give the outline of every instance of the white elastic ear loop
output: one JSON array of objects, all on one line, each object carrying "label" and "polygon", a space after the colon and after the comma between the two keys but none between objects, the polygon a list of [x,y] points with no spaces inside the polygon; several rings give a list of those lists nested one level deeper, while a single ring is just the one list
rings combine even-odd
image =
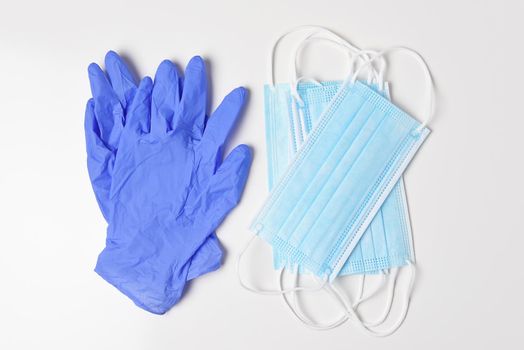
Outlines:
[{"label": "white elastic ear loop", "polygon": [[[370,59],[366,61],[358,68],[350,79],[351,84],[355,82],[361,69],[368,67],[374,60],[388,53],[391,53],[397,51],[401,51],[407,53],[416,59],[417,62],[422,66],[426,79],[426,90],[429,91],[428,100],[428,109],[426,113],[426,117],[421,124],[417,129],[418,132],[425,128],[434,115],[435,109],[435,102],[434,104],[435,97],[434,84],[433,79],[431,73],[427,64],[421,55],[417,52],[409,48],[398,46],[400,47],[393,47],[383,50],[379,52]],[[357,55],[362,55],[367,53],[371,55],[371,52],[367,52],[363,50]]]},{"label": "white elastic ear loop", "polygon": [[[408,261],[408,266],[410,270],[410,279],[407,291],[406,291],[402,306],[400,315],[396,322],[389,328],[385,330],[378,330],[374,328],[376,327],[366,325],[360,318],[356,312],[351,307],[347,307],[346,311],[349,315],[353,316],[355,320],[362,322],[362,325],[366,332],[367,333],[373,336],[379,337],[383,337],[388,336],[394,333],[402,324],[406,318],[413,289],[416,273],[416,269],[414,264],[410,261]],[[344,300],[340,291],[332,284],[328,284],[327,287],[333,290],[335,294],[337,294],[341,300]]]},{"label": "white elastic ear loop", "polygon": [[[304,105],[303,101],[298,93],[298,82],[305,77],[298,78],[298,73],[299,59],[304,47],[311,42],[321,42],[328,43],[348,54],[350,63],[349,68],[348,75],[351,75],[356,61],[352,59],[351,54],[356,54],[360,51],[350,44],[342,43],[326,38],[313,36],[318,34],[314,33],[302,40],[301,44],[297,48],[293,57],[292,63],[291,90],[292,95],[300,106]],[[373,66],[369,73],[368,81],[372,81],[372,75],[375,75],[375,79],[379,80],[379,75]],[[357,55],[358,58],[365,61],[367,56],[362,57],[361,55]],[[380,86],[384,85],[379,83]]]},{"label": "white elastic ear loop", "polygon": [[[398,275],[398,268],[395,268],[387,277],[387,292],[386,303],[383,309],[383,311],[380,317],[373,321],[363,320],[364,324],[369,327],[375,327],[380,325],[384,323],[389,315],[391,311],[392,306],[395,292],[396,283]],[[373,296],[382,288],[383,284],[381,284],[380,288],[375,289],[374,291],[367,296],[362,298],[353,304],[353,308],[357,311],[359,305],[370,299]]]},{"label": "white elastic ear loop", "polygon": [[[326,330],[335,328],[350,320],[362,330],[366,333],[378,337],[383,337],[391,335],[401,326],[405,319],[409,308],[409,303],[413,289],[416,269],[414,265],[408,260],[408,266],[410,269],[410,281],[405,296],[400,315],[395,324],[388,329],[384,330],[374,329],[385,322],[390,313],[392,304],[395,286],[397,278],[397,269],[393,276],[393,283],[388,294],[388,301],[384,310],[383,314],[380,318],[373,322],[363,320],[353,308],[353,304],[350,300],[346,301],[341,291],[333,284],[326,284],[327,290],[333,295],[335,299],[345,309],[345,314],[335,321],[327,324],[319,324],[314,322],[303,314],[302,308],[296,301],[293,307],[289,301],[287,295],[283,295],[285,303],[295,316],[308,327],[317,330]],[[280,277],[280,288],[283,288],[282,281],[282,271]]]},{"label": "white elastic ear loop", "polygon": [[318,86],[318,87],[322,87],[322,85],[320,82],[313,78],[305,77],[300,77],[291,83],[291,86],[290,91],[291,95],[301,108],[304,107],[304,103],[299,93],[298,92],[298,84],[302,81],[309,81]]},{"label": "white elastic ear loop", "polygon": [[297,287],[288,289],[272,290],[268,290],[258,289],[254,287],[248,286],[244,281],[240,272],[240,266],[242,258],[244,254],[258,235],[254,235],[248,242],[237,257],[237,264],[236,269],[238,281],[243,288],[254,293],[265,295],[280,295],[293,292],[300,291],[305,291],[314,292],[323,289],[327,282],[327,276],[318,287]]},{"label": "white elastic ear loop", "polygon": [[[353,74],[353,67],[356,61],[352,59],[352,55],[356,55],[359,60],[364,61],[369,60],[368,54],[358,55],[362,51],[344,39],[340,38],[341,42],[326,38],[317,36],[319,33],[313,33],[304,39],[296,49],[292,64],[293,70],[292,81],[297,79],[300,63],[300,57],[304,48],[311,43],[316,42],[321,42],[329,44],[337,48],[341,49],[346,53],[347,53],[350,60],[350,66],[348,71],[348,75]],[[372,64],[368,77],[368,82],[371,82],[374,77],[379,85],[384,85],[380,83],[380,72],[376,70]],[[382,56],[381,64],[385,66],[385,60]]]},{"label": "white elastic ear loop", "polygon": [[353,308],[355,308],[362,303],[370,299],[374,296],[380,291],[381,291],[386,284],[387,283],[384,282],[389,281],[389,276],[384,273],[382,273],[381,275],[380,273],[381,279],[380,284],[374,289],[369,293],[366,295],[364,295],[364,287],[366,279],[366,275],[361,275],[361,278],[359,286],[359,292],[358,290],[356,301],[352,304]]},{"label": "white elastic ear loop", "polygon": [[357,292],[357,297],[355,302],[351,303],[352,308],[356,311],[361,304],[364,303],[372,298],[376,295],[387,285],[387,292],[386,303],[381,316],[377,319],[373,321],[363,320],[364,325],[372,327],[377,326],[383,323],[388,316],[391,310],[395,290],[396,282],[398,275],[398,268],[394,268],[392,273],[388,274],[381,274],[381,279],[380,284],[371,291],[371,292],[364,295],[364,287],[366,279],[366,275],[361,275],[358,293]]},{"label": "white elastic ear loop", "polygon": [[[315,330],[327,330],[335,328],[346,322],[348,319],[347,314],[344,313],[339,319],[331,323],[327,324],[319,324],[315,323],[305,316],[301,310],[302,309],[298,304],[297,295],[298,297],[298,292],[293,294],[294,298],[294,305],[291,304],[288,298],[287,294],[282,294],[283,299],[286,304],[296,318],[306,325],[308,327]],[[283,289],[283,280],[284,270],[281,270],[280,274],[279,283],[280,288]],[[298,273],[297,275],[296,273],[294,281],[294,286],[297,286]]]},{"label": "white elastic ear loop", "polygon": [[271,87],[274,87],[275,81],[274,63],[275,59],[275,55],[278,46],[283,38],[293,33],[306,30],[314,30],[318,33],[323,33],[348,44],[348,46],[352,47],[357,50],[358,49],[341,37],[335,33],[328,29],[324,27],[316,25],[301,25],[286,31],[279,36],[274,42],[270,53],[269,62],[269,69],[268,80]]},{"label": "white elastic ear loop", "polygon": [[[364,61],[368,60],[367,54],[359,55],[360,50],[348,42],[340,38],[344,42],[339,42],[328,38],[320,37],[316,37],[317,33],[313,33],[304,39],[302,41],[296,50],[292,61],[291,92],[292,95],[300,106],[304,105],[303,101],[298,92],[298,82],[305,77],[298,78],[298,73],[299,59],[305,46],[312,42],[324,42],[332,45],[348,54],[349,60],[349,66],[348,75],[352,74],[355,63],[358,63],[357,59]],[[382,56],[381,63],[381,68],[378,72],[372,64],[368,77],[368,84],[370,84],[375,78],[380,92],[383,89],[384,85],[383,79],[385,66],[385,60]],[[356,54],[356,59],[352,59],[352,54]]]},{"label": "white elastic ear loop", "polygon": [[[298,292],[294,293],[293,292],[294,302],[292,306],[286,293],[282,295],[284,301],[293,314],[303,323],[310,328],[317,330],[327,330],[335,328],[341,325],[350,319],[349,314],[345,311],[347,307],[345,303],[343,303],[344,313],[340,318],[332,322],[323,324],[324,323],[316,323],[303,313],[302,308],[298,302]],[[358,321],[365,326],[377,326],[384,322],[390,312],[392,303],[393,295],[392,293],[388,293],[388,299],[386,306],[382,315],[379,319],[372,322],[363,320]],[[363,287],[364,279],[362,277],[357,299],[357,302],[353,303],[350,302],[353,308],[356,308],[361,303],[367,300],[373,296],[385,285],[382,283],[371,293],[363,297]],[[280,288],[283,289],[283,283],[282,281],[283,275],[283,269],[280,274]],[[337,302],[341,303],[339,295],[333,295],[332,291],[329,293],[336,298]],[[296,288],[297,284],[298,274],[295,276],[294,285]],[[383,278],[381,282],[386,281]]]}]

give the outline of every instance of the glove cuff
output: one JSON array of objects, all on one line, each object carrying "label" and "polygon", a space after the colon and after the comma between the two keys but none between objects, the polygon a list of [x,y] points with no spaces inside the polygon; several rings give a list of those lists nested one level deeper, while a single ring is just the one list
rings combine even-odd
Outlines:
[{"label": "glove cuff", "polygon": [[100,254],[95,268],[95,272],[132,300],[138,307],[155,314],[163,314],[175,305],[180,299],[183,293],[189,264],[180,268],[170,266],[163,271],[157,271],[153,274],[147,269],[151,269],[151,262],[144,258],[130,259],[128,254],[124,256],[118,252],[119,248],[106,247]]}]

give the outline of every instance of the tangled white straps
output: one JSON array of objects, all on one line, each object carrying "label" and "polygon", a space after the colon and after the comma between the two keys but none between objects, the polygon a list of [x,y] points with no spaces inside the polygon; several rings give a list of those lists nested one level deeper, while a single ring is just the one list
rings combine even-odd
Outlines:
[{"label": "tangled white straps", "polygon": [[[393,301],[398,270],[396,268],[388,279],[387,298],[387,302],[380,317],[374,321],[365,321],[357,311],[358,306],[368,299],[367,297],[361,298],[353,303],[347,295],[336,286],[336,283],[326,284],[326,289],[334,298],[342,308],[343,314],[334,321],[327,323],[316,323],[306,316],[295,298],[293,306],[286,295],[282,295],[287,306],[298,319],[311,329],[320,330],[329,330],[337,327],[349,320],[360,329],[366,333],[378,337],[384,337],[393,334],[402,324],[406,318],[414,285],[416,273],[415,265],[410,262],[408,262],[410,276],[407,288],[402,299],[402,304],[399,316],[393,324],[389,328],[379,329],[387,320],[390,313]],[[283,286],[281,272],[280,285],[282,289]]]},{"label": "tangled white straps", "polygon": [[[282,40],[289,35],[302,31],[311,31],[306,37],[302,39],[302,43],[296,48],[296,52],[291,63],[293,67],[292,72],[296,72],[297,62],[297,56],[304,46],[308,44],[308,39],[315,40],[315,37],[320,34],[328,36],[322,40],[336,44],[340,47],[345,47],[348,53],[359,53],[361,50],[340,36],[328,29],[317,25],[303,25],[294,28],[283,33],[276,39],[271,48],[268,65],[269,70],[268,75],[268,81],[271,87],[275,85],[275,58],[278,47]],[[360,58],[365,60],[365,55]]]}]

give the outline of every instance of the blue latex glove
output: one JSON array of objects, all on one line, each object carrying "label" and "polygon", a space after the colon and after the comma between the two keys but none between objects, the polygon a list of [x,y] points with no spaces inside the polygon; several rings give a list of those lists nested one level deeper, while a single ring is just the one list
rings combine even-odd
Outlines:
[{"label": "blue latex glove", "polygon": [[[217,169],[223,146],[233,128],[243,106],[246,94],[243,88],[234,89],[205,123],[205,117],[207,84],[204,64],[201,58],[195,56],[188,65],[181,94],[179,80],[175,65],[165,60],[157,71],[154,88],[150,78],[143,79],[127,111],[123,128],[117,132],[118,117],[113,123],[112,131],[106,138],[109,146],[119,136],[118,148],[111,171],[112,180],[109,192],[110,207],[103,211],[110,214],[106,247],[99,256],[96,271],[141,307],[153,313],[163,314],[180,299],[187,279],[192,257],[233,207],[238,203],[246,181],[251,161],[251,152],[246,145],[237,146]],[[101,128],[92,118],[85,123],[94,131],[87,143],[102,148],[106,145]],[[97,115],[97,101],[88,103],[86,116]],[[118,106],[109,103],[106,107],[118,116],[120,112]],[[107,155],[101,155],[99,159],[103,160]]]},{"label": "blue latex glove", "polygon": [[[89,76],[94,98],[87,109],[86,122],[86,134],[88,158],[88,168],[93,187],[98,203],[105,218],[110,221],[112,204],[109,197],[109,193],[112,181],[112,172],[118,145],[125,121],[128,108],[131,104],[137,89],[136,81],[131,71],[119,55],[110,50],[105,58],[107,77],[95,63],[91,68]],[[214,232],[206,240],[191,259],[188,275],[189,280],[219,268],[222,260],[222,249]],[[164,98],[161,93],[164,88],[156,88],[157,94],[154,100],[160,100]]]}]

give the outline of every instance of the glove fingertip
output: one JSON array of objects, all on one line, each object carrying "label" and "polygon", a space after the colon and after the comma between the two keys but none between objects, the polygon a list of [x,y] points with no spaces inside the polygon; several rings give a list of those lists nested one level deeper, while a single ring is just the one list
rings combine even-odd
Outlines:
[{"label": "glove fingertip", "polygon": [[238,183],[240,191],[239,196],[243,190],[249,173],[250,168],[252,163],[253,155],[251,148],[248,145],[242,144],[238,146],[234,149],[238,152],[240,158],[237,164],[237,171],[239,176]]},{"label": "glove fingertip", "polygon": [[149,95],[152,89],[153,85],[153,81],[151,77],[147,76],[146,76],[140,81],[137,94],[144,94]]},{"label": "glove fingertip", "polygon": [[105,62],[106,66],[112,63],[118,63],[122,61],[120,56],[114,51],[112,50],[110,50],[106,53],[105,58]]},{"label": "glove fingertip", "polygon": [[149,88],[148,87],[152,86],[153,82],[152,78],[148,76],[146,76],[142,79],[141,84],[141,85],[143,84],[145,88]]},{"label": "glove fingertip", "polygon": [[118,81],[124,79],[129,80],[131,83],[135,83],[135,80],[128,67],[121,57],[115,51],[109,50],[105,57],[105,66],[108,73],[110,79],[113,84],[115,84],[114,79]]},{"label": "glove fingertip", "polygon": [[176,68],[173,62],[165,58],[160,64],[157,69],[154,80],[155,86],[159,85],[164,87],[168,87],[173,80],[177,83],[177,75]]},{"label": "glove fingertip", "polygon": [[252,152],[250,147],[244,144],[241,144],[234,149],[228,156],[217,172],[217,176],[220,172],[219,178],[225,176],[231,179],[236,183],[237,193],[238,200],[242,192],[247,179],[252,161]]},{"label": "glove fingertip", "polygon": [[105,74],[101,68],[97,63],[91,63],[88,67],[88,75],[93,95],[100,90],[102,90],[107,80]]},{"label": "glove fingertip", "polygon": [[224,100],[239,107],[236,108],[242,107],[244,104],[248,94],[247,90],[243,87],[238,87],[233,90],[226,96]]},{"label": "glove fingertip", "polygon": [[[135,110],[143,105],[145,101],[149,101],[151,97],[153,84],[152,80],[149,76],[145,76],[140,82],[135,98],[131,107],[131,111],[129,115],[130,118],[133,119],[132,115]],[[143,118],[142,115],[138,120]]]},{"label": "glove fingertip", "polygon": [[90,98],[87,103],[86,105],[85,118],[84,124],[86,132],[86,134],[89,130],[89,132],[94,131],[94,127],[96,122],[96,119],[94,109],[94,99]]},{"label": "glove fingertip", "polygon": [[105,74],[98,64],[94,63],[90,63],[88,67],[88,75],[92,94],[94,98],[101,98],[105,96],[108,86],[108,82]]},{"label": "glove fingertip", "polygon": [[252,148],[245,144],[240,144],[232,151],[230,157],[237,159],[240,162],[247,162],[251,163],[253,154],[251,149]]},{"label": "glove fingertip", "polygon": [[88,111],[92,113],[94,113],[94,100],[93,98],[89,98],[86,105],[86,115]]},{"label": "glove fingertip", "polygon": [[187,65],[185,71],[185,83],[183,91],[185,92],[188,91],[192,94],[193,90],[197,89],[197,90],[205,87],[207,83],[206,77],[205,66],[204,60],[199,56],[194,56]]},{"label": "glove fingertip", "polygon": [[157,70],[157,74],[160,72],[169,72],[174,68],[174,64],[171,60],[167,59],[164,59],[160,64]]},{"label": "glove fingertip", "polygon": [[101,73],[103,73],[101,67],[96,63],[93,62],[89,64],[88,69],[88,73],[91,77],[91,75],[95,76]]},{"label": "glove fingertip", "polygon": [[202,57],[198,55],[194,55],[190,60],[187,66],[186,70],[191,69],[198,69],[200,70],[206,66]]},{"label": "glove fingertip", "polygon": [[239,100],[243,102],[247,96],[248,94],[248,92],[246,88],[241,86],[236,88],[229,94],[238,98]]}]

